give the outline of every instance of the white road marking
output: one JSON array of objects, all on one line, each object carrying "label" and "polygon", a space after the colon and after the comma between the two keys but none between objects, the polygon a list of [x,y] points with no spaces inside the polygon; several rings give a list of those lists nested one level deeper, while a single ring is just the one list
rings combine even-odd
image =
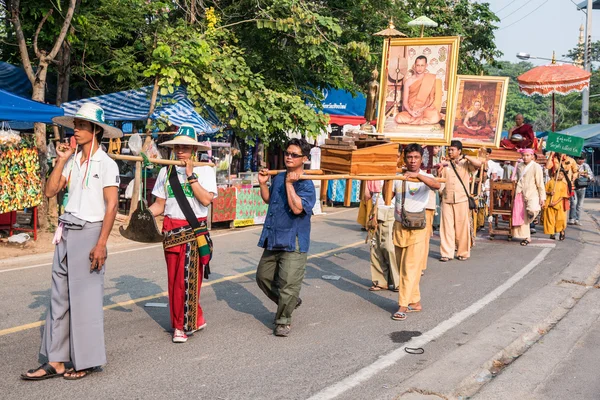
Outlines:
[{"label": "white road marking", "polygon": [[544,248],[533,260],[522,269],[510,278],[503,284],[470,306],[452,316],[421,336],[413,338],[402,346],[391,352],[381,357],[373,363],[359,370],[341,381],[330,386],[310,397],[308,400],[321,400],[332,399],[368,380],[379,372],[393,365],[409,353],[404,352],[405,347],[417,348],[423,347],[433,340],[438,338],[481,310],[509,289],[525,276],[544,260],[545,256],[552,250],[549,248]]},{"label": "white road marking", "polygon": [[[156,248],[162,247],[162,244],[157,244],[153,245],[140,247],[112,252],[109,251],[109,256],[113,255],[122,254],[130,252],[141,251]],[[256,226],[258,227],[249,228],[241,230],[234,230],[219,234],[216,233],[210,236],[213,238],[243,233],[257,230],[262,229],[262,226]],[[28,266],[14,268],[8,269],[0,270],[0,273],[10,272],[30,269],[47,266],[51,266],[52,262],[48,263],[44,263]],[[350,208],[330,213],[324,214],[321,216],[329,216],[353,210],[356,208]],[[17,258],[16,262],[20,262]],[[313,217],[319,217],[318,215]]]}]

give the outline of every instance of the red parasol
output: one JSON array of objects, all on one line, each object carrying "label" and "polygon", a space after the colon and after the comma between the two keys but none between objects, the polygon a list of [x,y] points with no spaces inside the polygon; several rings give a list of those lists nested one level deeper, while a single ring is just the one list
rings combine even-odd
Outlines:
[{"label": "red parasol", "polygon": [[554,59],[551,64],[536,67],[517,77],[520,91],[530,96],[536,94],[544,96],[552,95],[552,131],[555,131],[554,120],[554,97],[555,93],[565,95],[574,92],[580,92],[585,88],[589,87],[591,73],[571,64],[557,64]]}]

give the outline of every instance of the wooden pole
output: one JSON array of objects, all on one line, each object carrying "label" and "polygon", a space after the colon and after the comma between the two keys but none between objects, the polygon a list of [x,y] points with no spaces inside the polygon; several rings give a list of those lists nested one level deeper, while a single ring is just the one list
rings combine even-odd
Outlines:
[{"label": "wooden pole", "polygon": [[[184,161],[163,159],[148,158],[147,160],[153,164],[164,165],[185,166]],[[141,162],[145,160],[140,156],[133,156],[117,154],[109,154],[109,157],[116,160]],[[215,164],[207,162],[197,162],[197,161],[192,164],[195,166],[207,166],[214,167]]]}]

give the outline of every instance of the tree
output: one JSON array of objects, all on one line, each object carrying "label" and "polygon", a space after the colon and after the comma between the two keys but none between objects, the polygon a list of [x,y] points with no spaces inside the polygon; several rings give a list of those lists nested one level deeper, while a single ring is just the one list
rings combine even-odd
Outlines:
[{"label": "tree", "polygon": [[[76,0],[68,0],[66,10],[58,33],[49,49],[39,46],[40,33],[47,20],[53,16],[55,8],[49,8],[38,24],[32,39],[28,39],[25,35],[21,21],[22,10],[20,0],[6,0],[4,5],[8,11],[18,46],[22,65],[32,85],[32,100],[44,102],[46,94],[46,84],[49,66],[54,61],[62,47],[68,32],[75,9]],[[46,126],[37,122],[34,129],[39,157],[42,179],[42,186],[44,186],[47,167]],[[40,227],[45,228],[47,224],[47,201],[46,198],[39,210]],[[58,12],[61,11],[60,2],[57,2]],[[37,63],[35,69],[32,57]]]}]

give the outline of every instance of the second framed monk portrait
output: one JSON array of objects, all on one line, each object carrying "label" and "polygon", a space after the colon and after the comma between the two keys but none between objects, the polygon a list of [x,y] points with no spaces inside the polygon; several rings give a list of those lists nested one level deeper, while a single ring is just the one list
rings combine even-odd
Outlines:
[{"label": "second framed monk portrait", "polygon": [[483,147],[498,148],[500,143],[509,78],[507,77],[476,76],[458,75],[456,86],[456,98],[454,114],[452,139],[460,140],[465,147]]},{"label": "second framed monk portrait", "polygon": [[452,124],[446,121],[453,121],[454,97],[458,58],[459,37],[430,37],[428,38],[410,38],[394,39],[384,43],[377,125],[377,131],[396,142],[403,143],[415,142],[430,145],[444,145],[449,143],[452,132]]}]

